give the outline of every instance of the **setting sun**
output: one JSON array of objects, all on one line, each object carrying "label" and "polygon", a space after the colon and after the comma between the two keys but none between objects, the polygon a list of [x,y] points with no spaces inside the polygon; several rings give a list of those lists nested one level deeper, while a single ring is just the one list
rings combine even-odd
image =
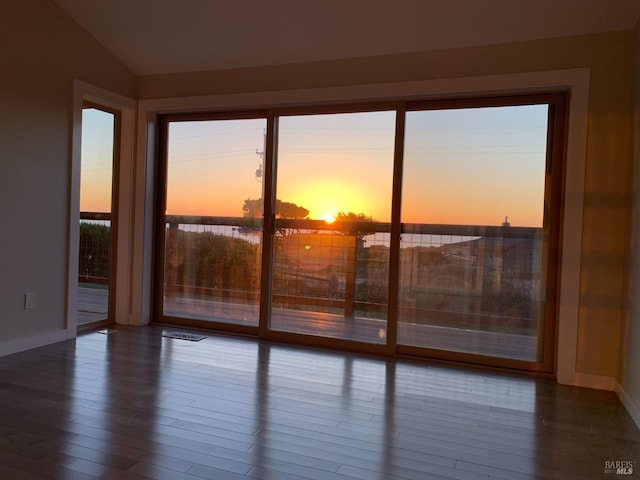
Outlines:
[{"label": "setting sun", "polygon": [[325,222],[329,224],[333,223],[336,219],[334,214],[328,213],[326,214],[325,214],[323,218]]}]

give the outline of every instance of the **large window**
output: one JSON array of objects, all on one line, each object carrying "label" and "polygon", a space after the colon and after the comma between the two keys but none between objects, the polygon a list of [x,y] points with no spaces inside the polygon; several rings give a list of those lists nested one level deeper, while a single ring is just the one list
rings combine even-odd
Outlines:
[{"label": "large window", "polygon": [[553,369],[555,306],[563,153],[563,94],[519,97],[407,103],[380,106],[291,109],[245,114],[165,116],[162,122],[156,303],[158,316],[162,321],[254,332],[262,337],[325,345],[330,341],[376,352],[416,354],[545,371]]}]

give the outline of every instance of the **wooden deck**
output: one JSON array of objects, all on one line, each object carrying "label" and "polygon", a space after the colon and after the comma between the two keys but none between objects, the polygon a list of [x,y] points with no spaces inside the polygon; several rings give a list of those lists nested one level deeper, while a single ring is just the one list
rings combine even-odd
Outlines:
[{"label": "wooden deck", "polygon": [[81,325],[97,321],[108,319],[108,290],[100,288],[78,287],[77,323]]},{"label": "wooden deck", "polygon": [[[402,344],[446,350],[531,361],[536,360],[537,348],[536,337],[509,333],[493,332],[408,323],[399,324],[398,338]],[[374,343],[386,343],[386,321],[369,318],[347,318],[343,315],[275,308],[272,311],[270,328],[274,330]],[[199,299],[188,299],[177,297],[173,299],[165,299],[164,308],[166,315],[227,323],[258,326],[258,308],[254,305]],[[81,288],[79,292],[79,305],[83,308],[78,312],[79,324],[104,319],[107,315],[107,294],[105,290]]]},{"label": "wooden deck", "polygon": [[209,333],[199,343],[163,337],[164,328],[152,326],[142,328],[120,327],[108,335],[90,331],[74,339],[0,358],[0,478],[10,480],[68,479],[159,480],[585,480],[617,478],[615,471],[608,473],[607,461],[629,461],[635,470],[640,460],[640,432],[614,393],[559,385],[550,380],[285,345]]}]

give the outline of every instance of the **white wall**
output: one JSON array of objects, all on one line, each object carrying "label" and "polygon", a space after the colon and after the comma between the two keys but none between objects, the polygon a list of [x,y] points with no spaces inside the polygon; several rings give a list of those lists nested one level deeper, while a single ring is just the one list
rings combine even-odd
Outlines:
[{"label": "white wall", "polygon": [[[67,246],[70,181],[73,80],[77,78],[130,97],[137,96],[137,79],[132,73],[66,15],[51,0],[0,0],[0,175],[0,332],[0,355],[65,338],[76,333],[66,331]],[[23,310],[24,292],[35,292],[37,306],[32,310]]]}]

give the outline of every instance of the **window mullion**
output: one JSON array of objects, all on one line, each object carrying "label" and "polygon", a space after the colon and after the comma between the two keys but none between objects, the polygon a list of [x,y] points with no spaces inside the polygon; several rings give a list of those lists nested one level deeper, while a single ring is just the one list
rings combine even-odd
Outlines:
[{"label": "window mullion", "polygon": [[264,337],[268,332],[271,306],[271,273],[273,264],[275,223],[275,188],[277,157],[277,130],[278,124],[276,116],[271,111],[267,117],[267,126],[265,138],[263,168],[263,246],[261,276],[260,310],[259,325],[259,337]]},{"label": "window mullion", "polygon": [[401,223],[402,174],[403,168],[404,142],[406,107],[404,103],[396,109],[396,118],[394,152],[394,162],[392,196],[391,217],[390,254],[388,293],[387,336],[386,346],[389,353],[395,353],[397,342],[398,296]]}]

